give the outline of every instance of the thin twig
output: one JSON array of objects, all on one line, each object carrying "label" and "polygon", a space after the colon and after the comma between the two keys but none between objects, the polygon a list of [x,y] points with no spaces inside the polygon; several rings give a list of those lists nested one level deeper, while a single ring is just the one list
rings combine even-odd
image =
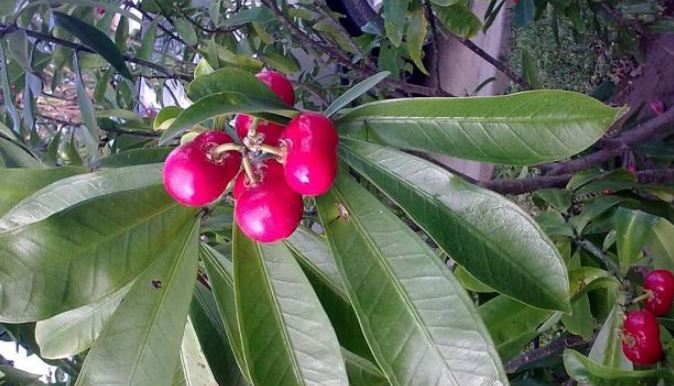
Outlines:
[{"label": "thin twig", "polygon": [[431,67],[430,72],[433,76],[437,88],[441,90],[440,71],[440,54],[438,40],[438,33],[437,29],[436,20],[433,14],[432,8],[429,0],[424,0],[423,2],[426,14],[426,18],[428,19],[431,31],[431,39],[432,45],[434,52],[434,57],[431,63]]},{"label": "thin twig", "polygon": [[576,242],[578,246],[590,253],[604,263],[606,266],[614,275],[620,282],[622,275],[618,266],[608,255],[593,243],[591,241],[584,239],[577,239]]},{"label": "thin twig", "polygon": [[559,354],[568,348],[581,347],[588,343],[578,336],[565,334],[543,347],[526,352],[520,354],[509,361],[505,365],[506,372],[513,373],[526,364]]}]

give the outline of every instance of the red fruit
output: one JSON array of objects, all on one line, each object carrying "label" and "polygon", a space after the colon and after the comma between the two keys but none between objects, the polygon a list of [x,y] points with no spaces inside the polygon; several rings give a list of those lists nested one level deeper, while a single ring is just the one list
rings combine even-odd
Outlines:
[{"label": "red fruit", "polygon": [[[265,182],[268,183],[270,179],[275,179],[279,180],[285,184],[283,177],[283,167],[280,163],[273,159],[267,159],[263,161],[253,164],[254,171],[259,183]],[[232,194],[235,199],[246,190],[250,188],[250,182],[245,172],[242,170],[236,178],[234,186],[232,190]]]},{"label": "red fruit", "polygon": [[[274,123],[262,120],[260,120],[255,132],[264,134],[264,138],[263,143],[273,145],[278,144],[279,139],[284,129],[284,126]],[[235,128],[238,135],[241,139],[245,138],[252,123],[253,117],[243,114],[237,114],[235,121]]]},{"label": "red fruit", "polygon": [[235,219],[242,232],[255,241],[267,243],[274,242],[289,237],[299,225],[303,214],[303,201],[301,196],[290,189],[277,171],[271,172],[271,167],[269,173],[263,180],[239,193],[235,208]]},{"label": "red fruit", "polygon": [[337,152],[338,136],[335,127],[327,117],[316,113],[303,113],[292,119],[281,137],[286,149],[285,164],[285,175],[288,185],[297,192],[304,195],[314,196],[322,194],[328,191],[337,173]]},{"label": "red fruit", "polygon": [[640,365],[648,365],[653,364],[660,360],[662,353],[662,348],[660,338],[659,325],[654,315],[647,311],[642,310],[628,312],[622,328],[622,348],[623,352],[628,359],[634,363]]},{"label": "red fruit", "polygon": [[644,308],[652,313],[656,316],[663,316],[670,312],[674,298],[674,276],[670,271],[664,270],[654,270],[646,276],[643,283],[644,289],[652,291],[652,296],[647,299],[644,303]]},{"label": "red fruit", "polygon": [[278,72],[269,70],[265,70],[255,75],[257,78],[268,86],[282,101],[291,106],[295,104],[295,95],[292,83],[282,74]]},{"label": "red fruit", "polygon": [[210,131],[201,134],[192,141],[179,146],[170,153],[165,162],[163,170],[163,180],[166,191],[178,202],[187,206],[202,206],[210,204],[219,198],[228,184],[238,171],[241,163],[241,154],[236,151],[228,151],[215,159],[208,153],[210,149],[224,143],[232,142],[231,138],[223,132]]}]

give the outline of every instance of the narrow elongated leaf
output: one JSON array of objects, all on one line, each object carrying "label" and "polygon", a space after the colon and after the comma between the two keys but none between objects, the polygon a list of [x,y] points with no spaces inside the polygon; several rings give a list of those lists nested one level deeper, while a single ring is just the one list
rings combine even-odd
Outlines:
[{"label": "narrow elongated leaf", "polygon": [[242,93],[271,101],[275,103],[282,103],[278,96],[271,91],[271,89],[249,72],[231,67],[226,67],[199,77],[192,81],[187,89],[188,96],[194,101],[196,101],[207,96],[225,92]]},{"label": "narrow elongated leaf", "polygon": [[245,380],[235,359],[230,346],[220,314],[217,308],[215,299],[212,292],[202,284],[197,282],[192,303],[190,310],[190,317],[193,323],[203,351],[210,366],[219,385],[237,386],[238,385],[245,386],[250,385]]},{"label": "narrow elongated leaf", "polygon": [[647,245],[649,249],[649,254],[654,258],[653,263],[656,268],[668,269],[674,272],[674,225],[665,219],[661,219],[653,226],[651,235],[647,241]]},{"label": "narrow elongated leaf", "polygon": [[55,315],[96,301],[122,288],[147,267],[195,214],[195,209],[181,207],[167,195],[161,185],[126,191],[94,198],[59,212],[39,222],[0,232],[0,304],[0,322],[19,323],[45,319]]},{"label": "narrow elongated leaf", "polygon": [[417,0],[412,3],[414,4],[410,7],[409,14],[410,19],[407,25],[406,38],[406,46],[408,54],[418,69],[425,74],[429,74],[422,61],[423,47],[427,32],[427,27],[428,23],[426,18],[425,11],[422,2]]},{"label": "narrow elongated leaf", "polygon": [[85,45],[100,55],[106,60],[123,76],[131,80],[132,76],[126,65],[124,58],[115,45],[113,41],[100,30],[71,16],[61,12],[53,11],[54,22],[58,27],[62,28],[75,36]]},{"label": "narrow elongated leaf", "polygon": [[197,270],[198,222],[193,221],[184,225],[156,261],[140,276],[123,302],[113,315],[94,346],[88,354],[75,386],[97,386],[111,384],[136,385],[166,385],[170,383],[174,375]]},{"label": "narrow elongated leaf", "polygon": [[271,113],[283,116],[292,117],[296,112],[286,105],[280,102],[269,99],[252,96],[242,92],[220,92],[222,93],[213,94],[202,98],[186,109],[179,113],[167,129],[163,132],[159,142],[160,145],[165,144],[170,140],[193,126],[202,122],[208,119],[227,114],[231,114],[240,112],[245,113]]},{"label": "narrow elongated leaf", "polygon": [[187,45],[191,46],[195,46],[198,42],[196,32],[193,25],[189,22],[183,18],[177,18],[174,22],[175,27],[176,31],[180,37],[184,40]]},{"label": "narrow elongated leaf", "polygon": [[569,310],[568,279],[564,262],[553,244],[534,221],[521,209],[500,195],[473,185],[429,162],[405,153],[370,143],[351,139],[343,139],[340,153],[344,160],[392,199],[422,228],[429,234],[442,249],[478,279],[498,291],[525,303],[540,308],[565,311]]},{"label": "narrow elongated leaf", "polygon": [[150,148],[133,149],[114,154],[99,160],[98,166],[102,168],[118,168],[136,165],[140,165],[163,162],[173,149],[172,147],[154,147]]},{"label": "narrow elongated leaf", "polygon": [[300,267],[286,247],[280,243],[265,245],[258,244],[247,238],[235,226],[233,238],[234,271],[236,300],[244,352],[254,384],[260,386],[283,385],[349,385],[344,362],[336,335],[315,293]]},{"label": "narrow elongated leaf", "polygon": [[502,295],[494,298],[479,306],[479,313],[489,332],[503,361],[506,361],[521,351],[534,337],[538,335],[537,328],[551,316],[553,312],[533,308]]},{"label": "narrow elongated leaf", "polygon": [[212,289],[221,320],[224,326],[227,337],[235,359],[242,373],[249,383],[252,383],[248,365],[243,351],[239,323],[235,301],[235,293],[233,271],[232,263],[210,246],[202,243],[200,247],[200,255],[205,267]]},{"label": "narrow elongated leaf", "polygon": [[37,169],[0,169],[0,200],[0,215],[3,215],[23,199],[41,188],[61,179],[81,173],[85,173],[87,170],[83,168],[69,167],[61,167],[63,168]]},{"label": "narrow elongated leaf", "polygon": [[620,304],[615,304],[609,315],[604,323],[593,344],[588,355],[590,360],[597,362],[611,368],[629,370],[633,369],[632,363],[626,358],[621,348],[622,338],[620,331],[624,318],[624,313]]},{"label": "narrow elongated leaf", "polygon": [[51,318],[37,322],[35,326],[35,339],[40,348],[40,356],[50,359],[66,358],[82,352],[91,347],[109,319],[131,287],[132,282],[119,290],[100,300],[55,316]]},{"label": "narrow elongated leaf", "polygon": [[439,21],[450,31],[463,38],[470,38],[476,35],[482,28],[482,24],[480,20],[472,11],[468,6],[463,3],[454,3],[445,7],[437,6],[433,7]]},{"label": "narrow elongated leaf", "polygon": [[321,303],[337,333],[341,346],[353,353],[368,359],[372,359],[372,354],[363,335],[356,315],[351,304],[326,241],[306,228],[299,228],[285,242],[300,264],[316,292]]},{"label": "narrow elongated leaf", "polygon": [[321,220],[325,227],[331,249],[348,293],[374,356],[392,385],[459,385],[463,386],[506,383],[507,379],[494,345],[472,302],[451,273],[424,242],[375,198],[346,175],[339,175],[331,190],[326,194],[316,198]]},{"label": "narrow elongated leaf", "polygon": [[347,350],[342,349],[342,354],[344,358],[350,386],[384,386],[389,384],[380,369],[369,361]]},{"label": "narrow elongated leaf", "polygon": [[138,50],[136,56],[139,59],[149,61],[152,57],[152,52],[154,47],[157,30],[157,19],[154,19],[149,25],[143,32],[143,36],[141,46]]},{"label": "narrow elongated leaf", "polygon": [[188,317],[180,349],[178,366],[183,376],[183,382],[179,385],[192,386],[217,386],[215,378],[203,353],[194,327],[190,319]]},{"label": "narrow elongated leaf", "polygon": [[659,378],[666,380],[666,384],[674,381],[674,375],[671,370],[663,368],[659,369],[634,371],[611,368],[600,364],[591,360],[574,350],[566,349],[563,355],[564,364],[569,375],[575,380],[584,385],[603,386],[635,386],[647,384],[655,384]]},{"label": "narrow elongated leaf", "polygon": [[611,108],[592,98],[574,92],[545,90],[525,92],[505,96],[454,98],[423,98],[388,100],[362,105],[335,122],[344,134],[396,147],[453,155],[458,157],[489,162],[519,165],[535,164],[563,159],[586,149],[602,136],[606,130],[625,110]]},{"label": "narrow elongated leaf", "polygon": [[84,174],[62,179],[39,190],[17,203],[13,208],[0,218],[0,232],[41,221],[50,216],[63,210],[90,199],[115,193],[130,190],[161,184],[161,164],[135,166]]},{"label": "narrow elongated leaf", "polygon": [[15,142],[0,136],[0,169],[5,168],[39,168],[43,167],[42,163],[26,148]]},{"label": "narrow elongated leaf", "polygon": [[4,98],[3,99],[3,103],[10,115],[13,125],[12,127],[16,135],[20,135],[20,119],[15,105],[14,104],[14,99],[11,92],[7,63],[8,63],[6,58],[4,44],[0,44],[0,84]]},{"label": "narrow elongated leaf", "polygon": [[384,19],[384,24],[386,35],[394,46],[398,47],[402,40],[405,23],[405,18],[409,0],[389,0],[382,3],[382,15]]},{"label": "narrow elongated leaf", "polygon": [[374,87],[390,75],[390,72],[383,71],[371,76],[354,86],[334,100],[326,110],[324,114],[329,117]]},{"label": "narrow elongated leaf", "polygon": [[622,273],[626,274],[630,267],[639,260],[642,255],[641,251],[652,231],[652,229],[659,220],[660,222],[660,217],[643,212],[628,209],[620,207],[615,213],[616,239],[619,265]]}]

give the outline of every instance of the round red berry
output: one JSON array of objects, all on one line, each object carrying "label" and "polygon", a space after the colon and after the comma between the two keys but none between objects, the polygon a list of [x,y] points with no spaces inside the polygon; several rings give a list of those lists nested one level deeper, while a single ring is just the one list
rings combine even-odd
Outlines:
[{"label": "round red berry", "polygon": [[639,365],[648,365],[653,364],[660,360],[662,353],[662,347],[660,339],[659,325],[654,315],[647,311],[641,310],[628,312],[622,328],[622,350],[626,357],[632,362]]},{"label": "round red berry", "polygon": [[325,116],[315,113],[302,113],[289,122],[281,138],[286,150],[286,154],[284,160],[286,181],[291,188],[302,195],[316,196],[328,191],[337,173],[337,156],[338,134],[332,122]]},{"label": "round red berry", "polygon": [[652,313],[656,316],[663,316],[670,312],[674,298],[674,276],[669,270],[655,270],[646,275],[643,284],[644,289],[651,291],[652,295],[644,303],[644,308]]},{"label": "round red berry", "polygon": [[204,206],[216,201],[224,191],[229,183],[238,171],[241,163],[241,154],[236,151],[229,151],[215,157],[208,153],[211,149],[221,144],[232,142],[231,138],[223,132],[210,131],[200,134],[193,141],[180,145],[171,152],[165,162],[163,170],[163,180],[166,191],[178,202],[187,206]]},{"label": "round red berry", "polygon": [[259,180],[255,185],[248,182],[243,182],[244,177],[240,176],[237,180],[242,180],[233,193],[236,198],[235,217],[238,225],[243,233],[255,241],[267,243],[278,241],[289,237],[299,225],[303,214],[303,201],[301,196],[289,188],[282,176],[282,167],[274,160],[268,160],[260,167],[256,168],[256,176]]},{"label": "round red berry", "polygon": [[[273,145],[278,144],[280,136],[284,129],[284,126],[274,123],[262,120],[260,120],[257,125],[256,132],[264,135],[263,143]],[[246,137],[253,121],[253,117],[243,114],[237,114],[234,125],[238,136],[242,139]]]},{"label": "round red berry", "polygon": [[[253,171],[257,179],[257,183],[264,182],[268,182],[272,179],[277,179],[285,184],[284,177],[283,167],[280,163],[273,159],[267,159],[253,164]],[[236,178],[234,186],[232,190],[232,194],[235,199],[246,190],[252,186],[245,172],[242,170]]]},{"label": "round red berry", "polygon": [[265,70],[255,75],[257,78],[264,83],[285,103],[291,106],[295,104],[295,95],[292,83],[282,74],[278,72],[269,70]]}]

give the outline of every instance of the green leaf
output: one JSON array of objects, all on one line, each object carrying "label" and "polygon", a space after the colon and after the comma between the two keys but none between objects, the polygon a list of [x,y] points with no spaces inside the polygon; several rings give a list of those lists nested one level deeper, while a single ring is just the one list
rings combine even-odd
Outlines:
[{"label": "green leaf", "polygon": [[524,92],[505,96],[454,98],[420,98],[389,100],[366,104],[354,109],[335,122],[344,134],[400,148],[439,153],[481,161],[518,165],[536,164],[567,158],[591,146],[622,113],[625,109],[613,109],[592,98],[574,92],[545,90]]},{"label": "green leaf", "polygon": [[599,196],[584,204],[580,214],[571,218],[570,223],[575,229],[578,234],[581,235],[589,223],[601,215],[607,212],[617,205],[624,201],[624,198],[616,196]]},{"label": "green leaf", "polygon": [[574,350],[566,349],[563,355],[564,364],[569,375],[575,380],[584,385],[603,386],[636,386],[648,384],[655,384],[660,378],[669,381],[674,381],[674,376],[670,370],[664,368],[651,370],[631,371],[611,368],[598,363],[591,360]]},{"label": "green leaf", "polygon": [[553,210],[549,210],[536,216],[535,219],[537,223],[549,237],[561,236],[568,237],[574,237],[575,235],[573,229],[570,224],[567,223],[560,213]]},{"label": "green leaf", "polygon": [[321,303],[335,329],[338,339],[342,347],[355,354],[368,359],[373,359],[372,354],[364,337],[357,318],[337,268],[325,239],[304,228],[299,227],[290,238],[286,239],[285,243],[299,263],[316,292]]},{"label": "green leaf", "polygon": [[468,290],[473,292],[482,293],[487,293],[496,292],[494,289],[481,282],[477,279],[464,268],[461,266],[457,266],[454,271],[454,274],[463,287]]},{"label": "green leaf", "polygon": [[38,322],[35,326],[35,339],[40,348],[40,356],[48,359],[67,358],[89,349],[94,343],[105,325],[119,305],[131,287],[131,283],[119,290],[97,301]]},{"label": "green leaf", "polygon": [[194,28],[192,24],[183,18],[177,18],[174,20],[174,24],[176,31],[180,37],[184,40],[186,44],[190,46],[194,46],[198,44],[197,36]]},{"label": "green leaf", "polygon": [[424,8],[421,1],[414,1],[408,13],[410,18],[407,25],[406,38],[406,46],[408,54],[418,69],[424,74],[428,75],[428,72],[425,67],[422,60],[423,48],[427,32],[427,27],[428,23],[426,17]]},{"label": "green leaf", "polygon": [[197,78],[190,83],[187,89],[187,93],[190,99],[197,101],[205,97],[215,94],[226,92],[244,94],[271,101],[282,103],[275,93],[271,89],[249,72],[231,67],[226,67]]},{"label": "green leaf", "polygon": [[157,19],[155,19],[144,29],[143,34],[141,46],[136,53],[136,57],[139,59],[148,61],[151,60],[157,32]]},{"label": "green leaf", "polygon": [[[11,85],[9,79],[7,60],[5,52],[4,44],[0,44],[0,85],[2,89],[3,99],[3,104],[9,113],[13,126],[12,125],[13,130],[16,135],[20,135],[20,119],[15,105],[14,104],[14,99],[11,92]],[[3,153],[2,148],[0,144],[0,153]],[[0,143],[4,142],[4,138]],[[5,102],[9,100],[9,103]]]},{"label": "green leaf", "polygon": [[660,219],[652,228],[652,232],[646,243],[649,250],[649,255],[654,257],[653,264],[655,268],[659,268],[668,269],[674,272],[674,225],[665,219]]},{"label": "green leaf", "polygon": [[624,313],[620,304],[615,304],[597,336],[592,346],[588,355],[590,360],[611,368],[629,370],[633,369],[632,363],[624,356],[621,346],[622,342],[622,337],[620,333],[624,317]]},{"label": "green leaf", "polygon": [[142,124],[143,120],[138,114],[132,111],[124,109],[108,109],[104,110],[97,110],[93,112],[93,116],[97,118],[116,118],[124,120],[130,122],[134,122]]},{"label": "green leaf", "polygon": [[301,385],[316,384],[349,385],[343,358],[336,335],[317,297],[305,275],[286,247],[281,243],[261,245],[248,239],[235,227],[233,237],[233,260],[236,300],[244,352],[255,385]]},{"label": "green leaf", "polygon": [[13,208],[0,218],[0,232],[9,230],[41,221],[59,212],[90,199],[98,198],[120,192],[143,188],[154,185],[161,185],[161,164],[154,164],[129,167],[92,173],[83,174],[61,179],[37,191],[16,204]]},{"label": "green leaf", "polygon": [[216,385],[216,381],[207,361],[203,354],[194,326],[188,317],[179,353],[178,367],[184,381],[180,385],[193,386],[211,386]]},{"label": "green leaf", "polygon": [[592,288],[592,284],[607,279],[616,283],[616,288],[620,283],[614,278],[610,272],[594,267],[585,266],[569,270],[570,294],[571,292],[572,299],[585,293]]},{"label": "green leaf", "polygon": [[129,24],[128,19],[124,16],[120,16],[117,27],[115,33],[115,44],[120,51],[124,51],[127,47],[127,43],[129,36]]},{"label": "green leaf", "polygon": [[384,25],[386,34],[393,46],[398,47],[402,40],[405,23],[405,18],[409,0],[388,0],[383,2],[382,7],[382,15],[384,19]]},{"label": "green leaf", "polygon": [[76,88],[77,92],[77,99],[80,110],[81,117],[84,124],[92,135],[97,137],[98,126],[94,112],[93,104],[87,93],[81,72],[79,54],[75,54],[73,62],[74,66]]},{"label": "green leaf", "polygon": [[166,106],[159,111],[155,117],[152,125],[153,129],[157,130],[161,129],[168,120],[177,117],[184,109],[179,106]]},{"label": "green leaf", "polygon": [[222,21],[223,22],[219,25],[223,27],[229,28],[246,24],[254,22],[267,23],[274,20],[274,16],[268,8],[264,7],[258,7],[242,10],[232,15],[228,18]]},{"label": "green leaf", "polygon": [[439,21],[451,32],[463,38],[470,38],[476,35],[482,28],[482,24],[479,18],[472,12],[470,8],[462,3],[455,3],[445,7],[439,6],[434,6],[433,8]]},{"label": "green leaf", "polygon": [[389,384],[380,369],[369,361],[345,349],[342,349],[342,355],[344,358],[350,386],[385,386]]},{"label": "green leaf", "polygon": [[3,181],[0,185],[0,216],[3,215],[23,199],[41,188],[61,179],[81,173],[86,173],[87,169],[72,167],[60,167],[62,168],[36,169],[0,169],[0,181]]},{"label": "green leaf", "polygon": [[615,214],[616,239],[619,265],[622,273],[626,274],[630,267],[642,257],[642,249],[652,231],[652,229],[661,218],[641,211],[632,210],[620,207]]},{"label": "green leaf", "polygon": [[105,158],[99,160],[98,167],[105,168],[115,168],[156,163],[160,163],[164,161],[168,155],[174,148],[170,147],[154,147],[150,148],[133,149],[113,154]]},{"label": "green leaf", "polygon": [[591,340],[594,332],[595,323],[591,312],[589,299],[587,294],[585,293],[576,297],[571,304],[571,313],[563,316],[561,320],[567,330],[574,335],[578,335],[587,340]]},{"label": "green leaf", "polygon": [[[296,112],[286,105],[281,102],[269,99],[252,96],[242,92],[220,92],[222,93],[213,94],[202,98],[180,113],[176,117],[169,127],[163,132],[159,142],[160,145],[164,145],[173,138],[181,134],[193,126],[198,124],[208,119],[227,114],[240,113],[261,113],[263,112],[272,113],[284,116],[292,117]],[[199,80],[205,78],[205,76],[196,79]]]},{"label": "green leaf", "polygon": [[539,79],[539,72],[537,64],[535,59],[531,53],[527,49],[522,49],[522,78],[531,85],[535,89],[543,87]]},{"label": "green leaf", "polygon": [[556,189],[550,188],[548,189],[541,189],[534,192],[534,199],[538,199],[548,204],[553,208],[559,212],[564,213],[568,210],[572,203],[572,195],[570,191],[565,189]]},{"label": "green leaf", "polygon": [[345,107],[350,103],[374,87],[390,75],[390,72],[384,71],[371,76],[352,87],[333,101],[324,112],[324,116],[330,117],[341,109]]},{"label": "green leaf", "polygon": [[0,136],[0,169],[9,168],[40,168],[43,166],[40,160],[35,157],[28,149],[16,142],[12,141]]},{"label": "green leaf", "polygon": [[114,67],[120,74],[128,79],[132,80],[132,76],[126,65],[124,58],[115,45],[103,32],[96,28],[62,12],[54,11],[52,13],[55,25],[67,31],[75,36],[85,45],[100,55]]},{"label": "green leaf", "polygon": [[207,272],[221,320],[224,326],[227,337],[235,359],[242,373],[248,382],[252,383],[248,365],[243,351],[240,328],[235,301],[235,293],[232,263],[210,246],[202,243],[200,247],[200,255]]},{"label": "green leaf", "polygon": [[444,251],[479,280],[498,291],[524,303],[540,308],[565,311],[569,310],[568,279],[564,263],[556,248],[539,227],[523,210],[500,195],[473,185],[429,162],[403,152],[361,141],[343,138],[339,153],[345,161],[397,203]]},{"label": "green leaf", "polygon": [[479,306],[479,311],[480,315],[492,338],[501,358],[505,361],[511,358],[520,352],[532,339],[538,335],[537,328],[551,316],[552,312],[538,309],[530,307],[502,295],[500,295]]},{"label": "green leaf", "polygon": [[199,339],[202,349],[219,385],[226,385],[231,386],[242,385],[248,385],[243,376],[235,360],[218,310],[216,304],[214,297],[210,290],[201,283],[197,283],[190,311],[190,316]]},{"label": "green leaf", "polygon": [[144,188],[120,192],[90,199],[61,211],[39,222],[0,232],[0,273],[3,285],[0,289],[0,322],[19,323],[45,319],[55,315],[96,301],[116,291],[128,283],[148,266],[194,215],[195,210],[180,206],[166,194],[162,185],[155,185]]},{"label": "green leaf", "polygon": [[331,249],[348,293],[374,355],[392,385],[420,384],[467,385],[495,384],[508,382],[500,360],[489,335],[470,299],[450,272],[423,241],[374,197],[345,175],[339,175],[331,190],[324,195],[316,197],[320,218],[325,227]]},{"label": "green leaf", "polygon": [[152,265],[138,279],[124,300],[105,327],[96,343],[88,354],[77,380],[76,386],[112,384],[137,385],[168,385],[173,379],[197,270],[198,223],[193,220],[183,226]]}]

